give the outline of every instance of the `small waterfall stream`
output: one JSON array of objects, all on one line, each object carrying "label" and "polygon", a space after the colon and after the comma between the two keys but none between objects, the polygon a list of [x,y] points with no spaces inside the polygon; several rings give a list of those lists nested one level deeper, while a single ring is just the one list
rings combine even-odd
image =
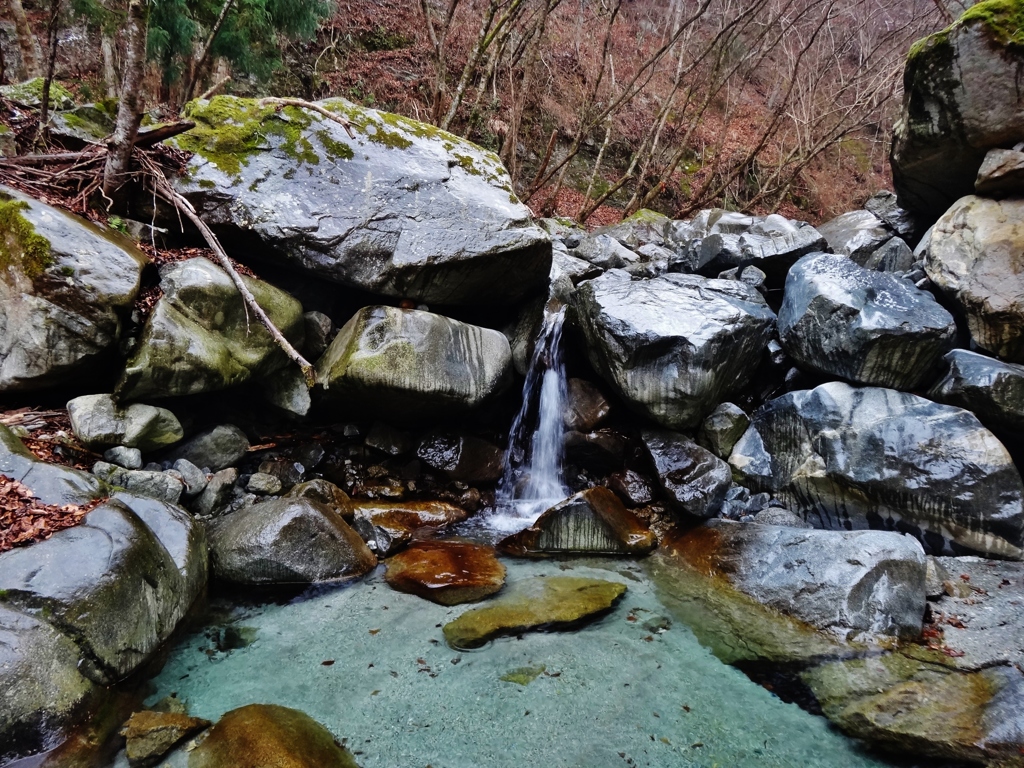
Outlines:
[{"label": "small waterfall stream", "polygon": [[561,339],[566,307],[549,303],[546,308],[524,387],[522,404],[511,428],[504,474],[498,486],[495,509],[487,522],[494,530],[511,532],[527,527],[544,511],[569,495],[562,477],[563,434],[563,413],[567,396],[566,378]]}]

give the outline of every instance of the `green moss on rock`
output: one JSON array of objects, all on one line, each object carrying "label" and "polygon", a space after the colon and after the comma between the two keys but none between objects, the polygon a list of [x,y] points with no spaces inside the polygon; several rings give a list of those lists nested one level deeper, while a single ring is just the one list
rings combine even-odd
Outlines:
[{"label": "green moss on rock", "polygon": [[50,242],[44,237],[36,232],[34,227],[20,212],[29,209],[29,205],[23,201],[18,201],[4,195],[0,195],[0,268],[7,269],[15,265],[29,278],[36,277],[54,263]]},{"label": "green moss on rock", "polygon": [[967,25],[978,23],[985,25],[996,42],[1003,47],[1012,48],[1024,48],[1024,0],[987,0],[971,7],[955,22],[947,28],[922,39],[912,45],[908,54],[908,62],[927,52],[949,45],[951,35],[958,29]]}]

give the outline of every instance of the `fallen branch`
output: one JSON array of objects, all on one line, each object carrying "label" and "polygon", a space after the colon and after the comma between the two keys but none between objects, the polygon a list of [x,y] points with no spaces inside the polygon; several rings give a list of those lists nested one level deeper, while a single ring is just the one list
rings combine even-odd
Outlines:
[{"label": "fallen branch", "polygon": [[199,100],[204,100],[209,98],[219,89],[232,79],[231,75],[228,75],[223,78],[214,84],[199,96]]},{"label": "fallen branch", "polygon": [[339,124],[344,127],[350,138],[355,139],[356,138],[352,130],[351,124],[344,116],[330,111],[315,103],[307,101],[301,99],[289,98],[267,97],[260,100],[259,104],[274,105],[280,108],[287,106],[292,106],[313,111],[330,120]]},{"label": "fallen branch", "polygon": [[134,145],[136,147],[147,147],[186,132],[195,127],[195,123],[190,121],[181,121],[158,126],[148,130],[140,130],[137,135]]}]

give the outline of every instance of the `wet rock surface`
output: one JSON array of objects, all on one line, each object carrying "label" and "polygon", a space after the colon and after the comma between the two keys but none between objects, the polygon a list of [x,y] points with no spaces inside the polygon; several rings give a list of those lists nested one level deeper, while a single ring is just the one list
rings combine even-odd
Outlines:
[{"label": "wet rock surface", "polygon": [[440,431],[429,433],[419,443],[416,450],[417,457],[428,467],[442,473],[452,480],[468,483],[494,482],[501,477],[504,460],[504,452],[495,446],[479,438],[469,435]]},{"label": "wet rock surface", "polygon": [[932,399],[969,410],[975,414],[988,428],[999,434],[1015,435],[1024,429],[1024,366],[1006,363],[983,355],[965,350],[954,350],[944,357],[950,369],[933,386],[927,395]]},{"label": "wet rock surface", "polygon": [[567,382],[567,399],[563,422],[566,428],[571,431],[588,432],[597,428],[608,416],[611,410],[611,406],[596,386],[582,379],[570,378]]},{"label": "wet rock surface", "polygon": [[[416,121],[333,99],[318,104],[348,119],[357,138],[351,139],[342,126],[315,113],[287,106],[282,110],[247,99],[216,97],[210,102],[192,102],[188,115],[199,127],[177,141],[180,147],[195,153],[177,188],[223,236],[256,240],[267,254],[322,278],[373,293],[437,304],[512,303],[544,285],[552,262],[549,236],[531,223],[529,210],[515,198],[507,173],[497,156],[463,139]],[[223,143],[241,134],[257,148],[223,152]]]},{"label": "wet rock surface", "polygon": [[198,468],[207,468],[214,473],[234,465],[244,457],[250,448],[249,440],[241,429],[231,424],[214,426],[190,438],[185,442],[177,446],[169,453],[168,458],[173,461],[185,459]]},{"label": "wet rock surface", "polygon": [[414,594],[441,605],[453,605],[478,601],[500,590],[505,583],[505,568],[497,559],[492,548],[466,542],[433,540],[417,542],[387,561],[386,581],[393,589]]},{"label": "wet rock surface", "polygon": [[445,640],[454,648],[475,648],[496,637],[540,629],[566,629],[609,610],[626,591],[626,585],[610,581],[567,576],[528,579],[512,584],[503,595],[480,608],[471,609],[445,625],[443,629]]},{"label": "wet rock surface", "polygon": [[863,384],[902,389],[915,389],[931,381],[940,358],[952,348],[956,331],[954,319],[929,293],[900,278],[866,269],[839,255],[817,254],[802,258],[790,271],[778,320],[779,338],[785,350],[803,368]]},{"label": "wet rock surface", "polygon": [[616,495],[608,488],[598,487],[583,491],[545,511],[531,526],[500,541],[497,546],[501,552],[518,556],[539,556],[565,554],[643,555],[656,546],[656,537],[633,513],[626,509]]},{"label": "wet rock surface", "polygon": [[707,519],[717,515],[732,482],[731,471],[727,463],[681,434],[658,430],[645,430],[642,434],[642,440],[657,474],[664,495],[671,508],[692,518]]},{"label": "wet rock surface", "polygon": [[982,348],[1010,362],[1024,363],[1024,223],[1024,200],[1016,199],[997,201],[969,196],[958,200],[934,225],[925,258],[925,270],[934,284],[960,307],[966,316],[972,339]]},{"label": "wet rock surface", "polygon": [[918,541],[894,532],[873,531],[835,532],[719,520],[712,520],[681,538],[678,548],[701,569],[725,577],[733,586],[763,604],[841,638],[899,637],[916,640],[921,630],[925,606],[925,556]]},{"label": "wet rock surface", "polygon": [[826,240],[828,245],[834,253],[845,256],[858,265],[864,266],[876,251],[893,238],[892,232],[878,216],[866,209],[845,213],[820,226],[819,230]]},{"label": "wet rock surface", "polygon": [[236,584],[269,585],[295,583],[312,583],[354,578],[365,574],[376,565],[376,558],[356,532],[334,511],[322,504],[306,499],[285,498],[265,501],[218,518],[210,527],[211,570],[215,577]]},{"label": "wet rock surface", "polygon": [[362,408],[381,416],[422,418],[454,413],[477,407],[506,389],[512,382],[511,350],[507,339],[499,332],[462,323],[428,312],[378,306],[363,308],[344,326],[317,365],[318,374],[328,385],[327,396],[341,407]]},{"label": "wet rock surface", "polygon": [[209,721],[179,713],[147,711],[133,713],[120,733],[126,740],[126,756],[131,767],[154,765],[178,744],[186,739],[199,733],[213,724]]},{"label": "wet rock surface", "polygon": [[746,413],[738,406],[732,403],[722,403],[713,410],[702,423],[698,435],[698,442],[717,456],[721,458],[727,458],[735,444],[749,426],[750,420]]},{"label": "wet rock surface", "polygon": [[968,412],[908,394],[877,388],[856,389],[842,383],[829,383],[812,390],[794,392],[767,403],[753,415],[751,426],[736,446],[728,462],[747,486],[774,494],[816,527],[830,529],[873,528],[914,533],[929,553],[975,553],[1020,560],[1024,541],[1024,491],[1019,474],[1003,445]]},{"label": "wet rock surface", "polygon": [[738,281],[711,280],[691,275],[670,274],[650,280],[631,280],[622,272],[614,272],[581,284],[573,296],[570,317],[583,331],[591,364],[632,409],[672,429],[693,427],[730,392],[742,387],[750,378],[774,326],[775,316],[757,291]]},{"label": "wet rock surface", "polygon": [[106,496],[109,490],[102,481],[88,473],[62,466],[40,461],[8,427],[0,424],[0,473],[25,485],[44,504],[62,505],[69,504],[80,505]]},{"label": "wet rock surface", "polygon": [[463,521],[468,516],[466,511],[452,504],[441,501],[412,501],[398,502],[357,500],[350,503],[354,518],[353,525],[372,550],[383,557],[401,549],[410,542],[421,529],[437,529]]},{"label": "wet rock surface", "polygon": [[121,445],[147,452],[171,445],[182,439],[183,433],[181,425],[173,413],[167,409],[135,403],[120,408],[111,395],[101,394],[78,397],[68,402],[67,407],[73,431],[83,444],[94,449]]}]

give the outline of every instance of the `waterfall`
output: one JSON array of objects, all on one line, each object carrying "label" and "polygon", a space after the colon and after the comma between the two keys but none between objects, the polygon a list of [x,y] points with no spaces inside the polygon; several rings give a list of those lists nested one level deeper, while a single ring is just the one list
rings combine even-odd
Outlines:
[{"label": "waterfall", "polygon": [[503,477],[498,486],[495,509],[488,521],[492,528],[505,531],[519,530],[534,522],[541,513],[568,496],[562,476],[563,435],[563,413],[567,396],[566,380],[561,341],[565,307],[548,303],[524,385],[522,405],[512,425]]}]

